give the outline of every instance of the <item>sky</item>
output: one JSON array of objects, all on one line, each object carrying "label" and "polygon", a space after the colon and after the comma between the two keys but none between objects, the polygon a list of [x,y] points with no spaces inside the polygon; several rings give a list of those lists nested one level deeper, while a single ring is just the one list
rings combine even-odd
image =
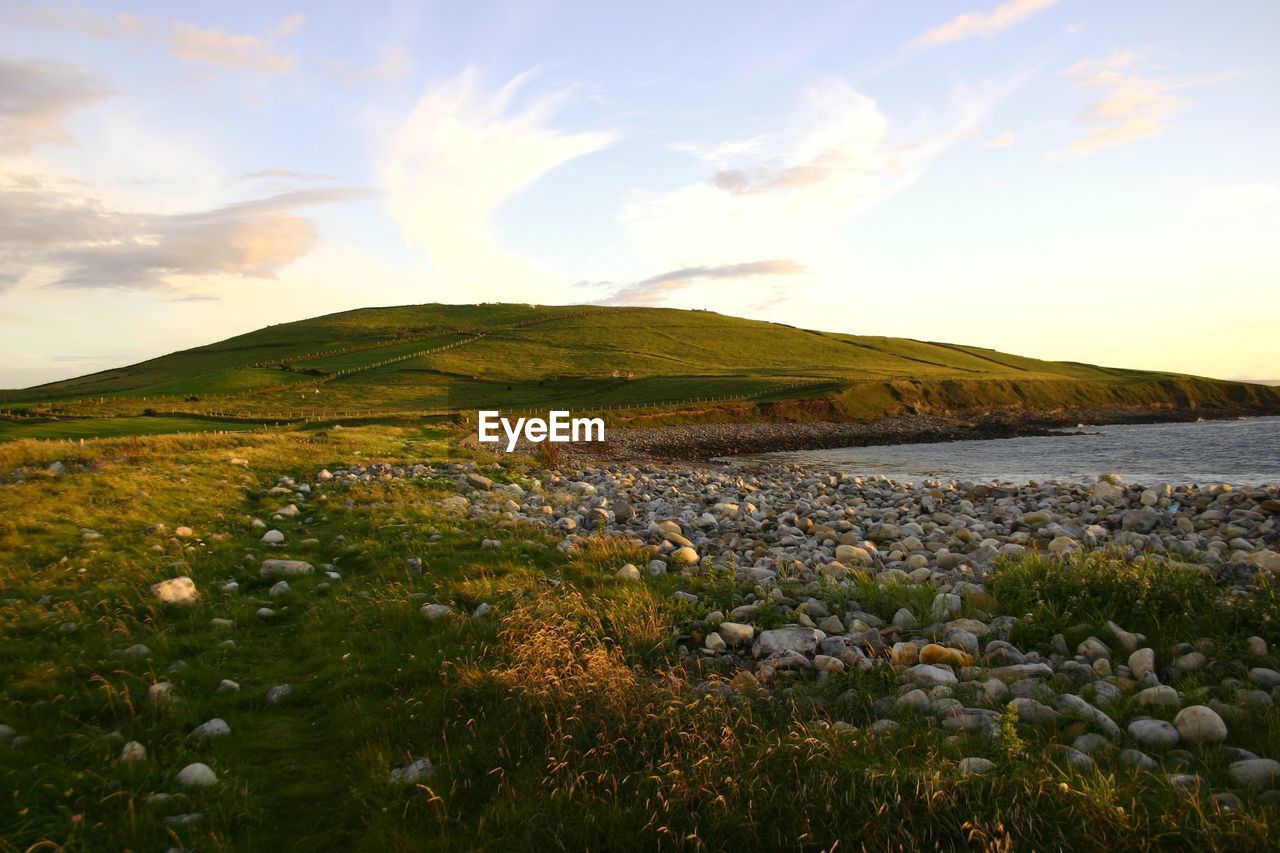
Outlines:
[{"label": "sky", "polygon": [[23,387],[134,362],[273,324],[359,307],[437,302],[597,303],[695,308],[831,331],[973,344],[1030,356],[1230,378],[1280,379],[1280,4],[1272,0],[966,0],[690,3],[500,2],[30,4],[0,0],[0,387]]}]

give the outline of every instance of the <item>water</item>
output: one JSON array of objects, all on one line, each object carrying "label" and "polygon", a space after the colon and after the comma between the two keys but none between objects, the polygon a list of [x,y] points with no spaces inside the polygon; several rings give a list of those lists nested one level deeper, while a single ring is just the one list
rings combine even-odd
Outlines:
[{"label": "water", "polygon": [[1149,485],[1166,482],[1174,484],[1223,482],[1238,485],[1280,484],[1280,416],[1240,420],[1082,427],[1086,435],[1024,437],[1008,439],[844,448],[762,454],[741,458],[800,463],[808,467],[845,471],[857,475],[881,474],[896,480],[915,481],[924,479],[1021,482],[1053,480],[1091,482],[1102,472],[1116,472],[1129,482]]}]

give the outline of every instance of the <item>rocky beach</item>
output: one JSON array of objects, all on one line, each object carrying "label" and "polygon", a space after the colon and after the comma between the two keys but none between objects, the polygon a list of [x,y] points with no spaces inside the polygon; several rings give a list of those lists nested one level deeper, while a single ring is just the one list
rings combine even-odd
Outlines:
[{"label": "rocky beach", "polygon": [[[1149,637],[1118,620],[1072,625],[1037,644],[1015,642],[1020,618],[996,613],[991,577],[1000,561],[1034,557],[1068,566],[1097,552],[1210,581],[1224,601],[1245,600],[1280,577],[1280,489],[1130,484],[1106,474],[1091,485],[930,482],[915,485],[784,466],[728,466],[720,469],[607,465],[538,476],[526,484],[501,484],[467,467],[356,468],[333,472],[328,486],[379,478],[453,477],[461,494],[445,501],[456,513],[555,531],[561,550],[572,555],[599,533],[627,540],[650,558],[612,571],[621,584],[676,574],[685,580],[674,595],[689,617],[671,626],[697,691],[731,702],[763,690],[785,699],[798,679],[824,679],[849,670],[876,671],[889,676],[872,706],[871,732],[923,725],[998,741],[1009,722],[1054,732],[1052,754],[1066,766],[1091,769],[1098,758],[1160,776],[1168,785],[1205,791],[1223,808],[1239,808],[1242,795],[1280,805],[1280,756],[1257,754],[1234,744],[1233,729],[1249,710],[1272,713],[1280,694],[1274,615],[1265,636],[1250,636],[1239,645],[1217,636]],[[986,773],[997,765],[977,753],[958,762],[961,773]],[[453,613],[449,605],[432,601],[421,608],[429,620]]]}]

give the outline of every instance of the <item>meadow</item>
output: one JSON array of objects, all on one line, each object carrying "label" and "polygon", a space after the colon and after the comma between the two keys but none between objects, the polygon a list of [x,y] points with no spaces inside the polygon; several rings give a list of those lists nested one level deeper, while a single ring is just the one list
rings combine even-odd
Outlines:
[{"label": "meadow", "polygon": [[[911,848],[1260,849],[1275,844],[1277,809],[1252,800],[1234,810],[1103,757],[1087,771],[1074,768],[1053,749],[1063,734],[1007,721],[996,744],[904,719],[894,731],[873,731],[873,701],[893,687],[893,669],[853,670],[822,679],[798,672],[769,688],[735,675],[733,701],[694,688],[702,678],[678,649],[682,627],[736,593],[724,576],[665,575],[621,582],[616,569],[646,556],[605,530],[587,531],[577,554],[559,551],[556,531],[459,510],[450,463],[477,464],[493,481],[524,484],[544,475],[529,458],[474,456],[442,428],[383,425],[115,439],[74,446],[23,439],[0,444],[0,684],[0,722],[9,727],[0,753],[2,849],[537,849]],[[1216,582],[1098,556],[1088,571],[1037,558],[1009,561],[995,575],[996,612],[1023,616],[1029,640],[1064,631],[1074,638],[1105,620],[1145,612],[1162,646],[1210,630],[1234,646],[1258,631],[1277,639],[1267,598],[1254,609],[1224,611]],[[924,619],[933,594],[927,587],[865,583],[855,594],[885,619],[904,606]],[[320,470],[377,463],[434,465],[437,473],[414,478],[372,478],[340,487],[315,478]],[[1280,755],[1280,724],[1273,708],[1255,708],[1232,729],[1261,754]],[[288,578],[287,592],[257,571],[265,557],[306,560],[334,572]],[[164,605],[149,587],[180,574],[193,578],[201,600],[188,606]],[[216,785],[183,789],[174,777],[194,761],[212,768]],[[979,749],[991,754],[999,772],[965,776],[955,763]],[[434,769],[413,784],[393,784],[391,773],[425,757]],[[203,739],[192,731],[217,717],[231,734]],[[438,620],[424,619],[421,606],[446,601],[455,612]],[[283,545],[267,545],[257,519],[285,534]],[[143,761],[119,760],[128,741],[145,746]],[[698,606],[672,597],[677,590],[701,595]],[[293,502],[302,506],[296,517],[275,515]],[[288,684],[289,695],[271,702],[272,688]],[[1222,779],[1220,761],[1202,772]]]}]

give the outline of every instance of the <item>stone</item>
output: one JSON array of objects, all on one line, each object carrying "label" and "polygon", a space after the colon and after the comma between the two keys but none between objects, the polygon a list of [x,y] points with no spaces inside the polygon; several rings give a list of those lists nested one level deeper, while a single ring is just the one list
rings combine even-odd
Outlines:
[{"label": "stone", "polygon": [[1182,703],[1177,691],[1173,688],[1165,685],[1157,685],[1140,691],[1135,695],[1134,700],[1139,706],[1153,706],[1176,707]]},{"label": "stone", "polygon": [[280,544],[285,542],[285,537],[284,533],[277,529],[272,529],[264,533],[260,541],[266,544]]},{"label": "stone", "polygon": [[1267,758],[1258,758],[1234,762],[1228,768],[1228,776],[1234,786],[1261,790],[1280,783],[1280,761]]},{"label": "stone", "polygon": [[435,603],[430,603],[422,606],[420,609],[421,614],[430,621],[438,621],[453,613],[454,609],[451,605]]},{"label": "stone", "polygon": [[959,768],[961,773],[965,775],[972,775],[986,773],[995,769],[995,764],[988,759],[980,757],[968,757],[963,759],[959,763]]},{"label": "stone", "polygon": [[1155,771],[1159,766],[1157,762],[1149,756],[1139,750],[1129,749],[1125,749],[1120,751],[1117,757],[1120,762],[1125,765],[1134,769],[1149,772]]},{"label": "stone", "polygon": [[141,743],[137,741],[128,741],[122,748],[118,760],[119,762],[128,764],[133,763],[139,763],[145,761],[147,757],[147,751],[145,746]]},{"label": "stone", "polygon": [[404,786],[413,785],[432,775],[434,768],[432,762],[426,758],[420,758],[402,767],[393,769],[389,775],[389,784],[396,786]]},{"label": "stone", "polygon": [[271,586],[268,591],[269,598],[277,598],[285,596],[291,592],[291,588],[287,580],[280,580]]},{"label": "stone", "polygon": [[718,632],[713,631],[707,634],[704,640],[703,647],[710,651],[715,652],[724,651],[727,647],[726,642]]},{"label": "stone", "polygon": [[240,692],[240,686],[238,682],[230,679],[222,679],[215,691],[217,693],[236,692]]},{"label": "stone", "polygon": [[1072,694],[1063,694],[1058,697],[1057,703],[1058,709],[1067,715],[1084,721],[1100,729],[1104,735],[1112,739],[1119,738],[1122,733],[1119,727],[1109,716],[1080,697]]},{"label": "stone", "polygon": [[148,689],[147,694],[147,699],[149,702],[159,704],[171,701],[173,698],[173,683],[165,681],[152,684]]},{"label": "stone", "polygon": [[265,578],[274,577],[291,577],[312,574],[315,568],[308,562],[295,560],[268,559],[261,562],[260,576]]},{"label": "stone", "polygon": [[634,564],[626,564],[617,571],[615,575],[619,580],[638,581],[642,580],[640,570]]},{"label": "stone", "polygon": [[835,559],[842,564],[856,566],[869,566],[874,562],[869,551],[859,546],[844,544],[836,546],[835,553]]},{"label": "stone", "polygon": [[193,580],[187,576],[181,576],[172,579],[160,582],[151,586],[150,591],[164,603],[176,605],[191,605],[197,603],[201,598]]},{"label": "stone", "polygon": [[176,776],[177,783],[184,788],[208,787],[217,783],[217,777],[213,770],[206,764],[199,762],[186,765]]},{"label": "stone", "polygon": [[691,547],[686,546],[679,548],[672,552],[671,557],[672,561],[678,565],[693,565],[697,564],[699,560],[699,556],[695,550]]},{"label": "stone", "polygon": [[1175,716],[1174,724],[1183,741],[1190,744],[1201,744],[1220,743],[1226,739],[1228,732],[1225,723],[1216,711],[1204,705],[1194,705],[1183,709]]},{"label": "stone", "polygon": [[1272,689],[1280,686],[1280,672],[1274,669],[1259,667],[1254,667],[1249,670],[1248,677],[1250,681],[1265,688]]},{"label": "stone", "polygon": [[921,686],[930,687],[941,685],[953,686],[958,683],[957,677],[951,670],[939,665],[925,664],[919,664],[906,669],[906,675],[910,681]]},{"label": "stone", "polygon": [[1127,728],[1131,737],[1142,746],[1164,749],[1175,747],[1179,742],[1180,736],[1178,730],[1167,721],[1155,719],[1143,719],[1131,722]]},{"label": "stone", "polygon": [[746,645],[753,640],[755,628],[751,625],[742,623],[723,621],[718,625],[718,633],[728,645],[734,647]]},{"label": "stone", "polygon": [[227,736],[231,734],[231,730],[228,724],[222,718],[213,718],[199,726],[191,732],[190,737],[202,739]]},{"label": "stone", "polygon": [[292,694],[294,688],[289,684],[281,684],[273,686],[269,689],[264,700],[269,704],[278,704],[287,698]]},{"label": "stone", "polygon": [[923,664],[945,664],[954,668],[971,665],[973,660],[970,655],[958,649],[945,647],[932,642],[919,651],[919,662]]},{"label": "stone", "polygon": [[[793,652],[807,655],[815,652],[819,643],[825,636],[819,630],[793,625],[780,628],[763,631],[756,640],[753,649],[753,656],[758,659],[782,652]],[[720,629],[724,629],[723,623]]]},{"label": "stone", "polygon": [[1141,680],[1146,674],[1155,672],[1155,654],[1153,649],[1147,648],[1141,648],[1131,653],[1128,659],[1128,665],[1135,678]]},{"label": "stone", "polygon": [[475,472],[470,472],[464,477],[466,484],[477,490],[487,491],[492,489],[494,481],[491,479]]},{"label": "stone", "polygon": [[1019,697],[1010,701],[1009,706],[1016,714],[1021,721],[1030,725],[1040,727],[1052,727],[1060,724],[1064,719],[1061,714],[1052,708],[1036,700],[1024,697]]},{"label": "stone", "polygon": [[1245,642],[1245,654],[1252,657],[1263,657],[1267,655],[1268,651],[1268,644],[1264,638],[1256,636],[1251,636]]}]

